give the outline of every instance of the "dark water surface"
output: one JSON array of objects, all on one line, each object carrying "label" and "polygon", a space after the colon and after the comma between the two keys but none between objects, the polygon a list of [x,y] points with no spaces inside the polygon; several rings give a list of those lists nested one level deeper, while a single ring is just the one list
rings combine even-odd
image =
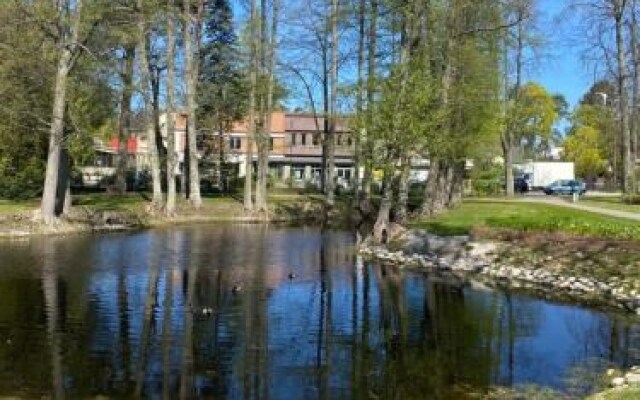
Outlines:
[{"label": "dark water surface", "polygon": [[582,390],[609,363],[626,366],[639,363],[640,327],[617,316],[580,307],[563,305],[515,294],[455,286],[425,275],[361,264],[353,253],[354,235],[345,231],[229,225],[217,227],[197,226],[119,235],[55,238],[34,238],[24,242],[0,242],[0,395],[11,395],[83,398],[92,396],[166,398],[293,399],[336,398],[459,399],[466,390],[498,385],[537,384],[570,391]]}]

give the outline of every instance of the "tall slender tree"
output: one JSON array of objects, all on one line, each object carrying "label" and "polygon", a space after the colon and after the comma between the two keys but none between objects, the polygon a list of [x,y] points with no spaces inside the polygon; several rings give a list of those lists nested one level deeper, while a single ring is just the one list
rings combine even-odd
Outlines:
[{"label": "tall slender tree", "polygon": [[145,0],[137,0],[138,24],[138,51],[137,53],[140,66],[140,89],[144,102],[145,126],[145,134],[147,139],[150,162],[152,185],[152,209],[159,210],[163,207],[163,200],[161,180],[160,163],[158,151],[158,144],[156,138],[156,108],[154,105],[154,96],[152,88],[152,81],[150,75],[151,69],[149,65],[148,43],[149,41],[148,22],[149,11],[145,6]]},{"label": "tall slender tree", "polygon": [[338,51],[339,45],[338,36],[339,0],[332,0],[332,7],[330,23],[331,25],[331,52],[330,83],[331,87],[330,102],[330,115],[324,117],[330,119],[330,131],[326,139],[327,143],[326,150],[327,148],[326,183],[326,205],[330,208],[335,205],[335,146],[337,127],[337,108],[338,74]]},{"label": "tall slender tree", "polygon": [[116,188],[119,193],[124,194],[127,190],[128,145],[128,141],[131,133],[131,103],[133,92],[133,84],[135,61],[135,43],[134,38],[128,38],[129,43],[127,43],[122,47],[121,66],[120,74],[122,83],[122,88],[120,106],[120,112],[118,126],[118,152],[116,172]]},{"label": "tall slender tree", "polygon": [[197,87],[199,72],[199,58],[201,43],[201,33],[202,19],[204,11],[204,4],[205,0],[196,0],[195,5],[193,4],[193,0],[184,0],[183,5],[184,38],[185,56],[185,64],[186,97],[187,109],[187,125],[188,158],[189,166],[188,170],[189,176],[189,199],[193,207],[197,209],[201,207],[202,201],[200,189],[199,158],[197,144],[197,138],[198,134],[196,113],[197,109]]},{"label": "tall slender tree", "polygon": [[617,66],[618,111],[620,120],[620,135],[622,143],[623,181],[623,188],[625,193],[629,193],[633,191],[635,187],[633,172],[633,163],[631,149],[631,139],[629,125],[629,116],[627,86],[627,80],[626,47],[624,37],[624,30],[625,18],[628,4],[628,0],[610,0],[610,4],[615,28],[615,39]]},{"label": "tall slender tree", "polygon": [[[166,167],[167,189],[165,212],[167,216],[171,216],[175,214],[176,191],[176,176],[175,174],[177,166],[175,125],[177,115],[175,103],[175,81],[176,71],[175,66],[176,40],[175,17],[176,10],[174,0],[167,0],[166,25],[167,23],[167,68],[166,89],[167,93],[165,118],[166,128],[167,153],[166,160],[167,165]],[[186,178],[183,172],[182,179]]]},{"label": "tall slender tree", "polygon": [[64,137],[65,113],[66,107],[68,78],[78,58],[83,50],[80,44],[83,39],[80,33],[84,16],[83,12],[84,0],[69,1],[71,0],[55,2],[56,7],[54,25],[58,34],[56,41],[56,46],[59,50],[56,70],[52,112],[49,139],[49,146],[44,186],[41,204],[41,217],[46,224],[53,224],[56,218],[56,203],[60,193],[59,186],[67,186],[68,182],[60,182],[59,178],[62,166],[61,162]]},{"label": "tall slender tree", "polygon": [[254,205],[252,196],[253,176],[253,151],[256,128],[256,108],[258,64],[258,36],[257,32],[258,14],[257,0],[251,0],[251,7],[249,25],[249,74],[250,78],[249,87],[249,102],[248,107],[247,136],[245,158],[244,206],[245,212],[250,213],[254,211]]}]

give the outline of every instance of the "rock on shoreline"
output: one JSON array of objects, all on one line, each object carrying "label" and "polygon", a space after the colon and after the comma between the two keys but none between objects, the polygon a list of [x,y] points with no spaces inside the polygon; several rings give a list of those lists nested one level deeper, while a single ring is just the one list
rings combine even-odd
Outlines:
[{"label": "rock on shoreline", "polygon": [[[546,268],[545,264],[556,266],[558,261],[549,256],[540,263],[510,263],[508,255],[521,252],[521,247],[507,242],[473,240],[470,236],[441,237],[422,230],[408,230],[396,229],[394,236],[389,241],[388,246],[378,245],[365,241],[358,251],[366,258],[401,267],[408,267],[448,273],[463,279],[499,287],[522,288],[545,292],[551,295],[567,296],[580,301],[588,301],[615,307],[640,314],[640,290],[633,289],[638,285],[630,285],[629,281],[615,277],[606,280],[580,275],[576,270],[572,274],[570,268],[559,271],[555,268]],[[581,259],[582,255],[576,253],[575,258]]]}]

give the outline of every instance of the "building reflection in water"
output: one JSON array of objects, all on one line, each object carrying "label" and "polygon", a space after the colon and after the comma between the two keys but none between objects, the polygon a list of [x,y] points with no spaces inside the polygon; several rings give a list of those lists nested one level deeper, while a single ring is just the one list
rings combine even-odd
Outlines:
[{"label": "building reflection in water", "polygon": [[292,398],[464,398],[464,393],[492,385],[541,384],[569,390],[588,391],[563,379],[588,364],[592,374],[608,363],[630,365],[639,362],[640,328],[622,318],[578,307],[556,304],[516,294],[473,288],[443,279],[364,262],[355,256],[353,234],[340,231],[231,225],[219,227],[193,227],[120,235],[35,239],[25,242],[0,244],[0,394],[75,398],[102,395],[115,397],[279,399]]}]

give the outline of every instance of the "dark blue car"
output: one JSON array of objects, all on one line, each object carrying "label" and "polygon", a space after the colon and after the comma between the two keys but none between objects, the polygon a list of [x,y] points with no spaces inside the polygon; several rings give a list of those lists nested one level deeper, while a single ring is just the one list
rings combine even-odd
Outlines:
[{"label": "dark blue car", "polygon": [[586,187],[585,183],[579,180],[559,180],[555,181],[544,188],[544,193],[548,195],[570,195],[576,193],[582,195],[586,192]]}]

